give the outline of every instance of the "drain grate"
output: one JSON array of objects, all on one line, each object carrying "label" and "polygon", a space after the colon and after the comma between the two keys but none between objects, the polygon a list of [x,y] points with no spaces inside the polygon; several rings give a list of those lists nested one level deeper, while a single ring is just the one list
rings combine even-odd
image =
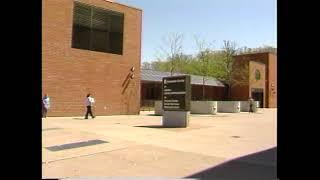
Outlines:
[{"label": "drain grate", "polygon": [[77,148],[82,147],[95,145],[99,144],[108,143],[107,141],[97,140],[88,140],[90,141],[86,141],[74,143],[65,144],[57,146],[53,146],[47,147],[45,148],[51,151],[59,151],[69,149]]},{"label": "drain grate", "polygon": [[63,129],[61,128],[45,128],[47,129],[42,129],[42,131],[46,131],[55,130]]}]

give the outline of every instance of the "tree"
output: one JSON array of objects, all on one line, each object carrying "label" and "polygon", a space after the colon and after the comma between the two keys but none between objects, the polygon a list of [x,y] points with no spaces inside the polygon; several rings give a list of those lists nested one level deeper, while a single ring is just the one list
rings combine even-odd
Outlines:
[{"label": "tree", "polygon": [[232,86],[239,85],[243,85],[248,83],[248,63],[243,63],[235,62],[234,56],[237,54],[238,50],[235,42],[227,40],[225,40],[222,48],[223,50],[223,58],[218,62],[222,70],[220,75],[218,78],[226,84],[228,89],[228,94],[227,98],[230,99]]},{"label": "tree", "polygon": [[142,69],[152,69],[152,63],[147,62],[143,62],[142,65]]},{"label": "tree", "polygon": [[254,48],[254,52],[278,52],[275,50],[277,49],[273,47],[268,45],[264,45],[264,46],[256,48]]},{"label": "tree", "polygon": [[239,61],[235,61],[235,56],[240,54],[260,51],[273,50],[276,48],[270,47],[246,48],[248,47],[237,48],[236,43],[228,40],[223,41],[223,45],[221,50],[213,50],[212,45],[206,41],[196,38],[196,43],[198,51],[195,55],[187,55],[182,53],[182,41],[183,35],[176,33],[167,37],[164,41],[167,48],[162,48],[162,51],[165,56],[151,63],[151,67],[156,70],[161,71],[171,72],[171,76],[175,72],[198,75],[202,76],[202,98],[205,99],[205,84],[208,77],[213,77],[225,83],[227,87],[227,98],[230,99],[232,87],[237,86],[248,85],[249,81],[249,65],[248,60]]},{"label": "tree", "polygon": [[161,46],[160,48],[162,53],[160,54],[164,55],[164,58],[162,57],[158,58],[158,62],[159,60],[161,63],[161,59],[169,60],[170,67],[171,76],[172,76],[174,72],[181,70],[181,64],[180,60],[182,55],[182,50],[183,34],[177,33],[171,33],[173,34],[169,34],[167,37],[163,38],[163,40],[164,46]]},{"label": "tree", "polygon": [[209,69],[209,60],[211,52],[211,44],[209,43],[205,40],[195,36],[196,46],[197,44],[198,49],[198,53],[197,58],[199,59],[201,70],[200,68],[200,73],[202,77],[202,98],[204,101],[205,97],[205,83],[207,79],[206,79],[208,75]]},{"label": "tree", "polygon": [[264,45],[265,46],[254,48],[248,48],[245,46],[241,48],[240,47],[237,51],[237,54],[240,54],[238,55],[243,54],[254,53],[269,52],[275,52],[276,54],[277,50],[276,48],[272,46]]}]

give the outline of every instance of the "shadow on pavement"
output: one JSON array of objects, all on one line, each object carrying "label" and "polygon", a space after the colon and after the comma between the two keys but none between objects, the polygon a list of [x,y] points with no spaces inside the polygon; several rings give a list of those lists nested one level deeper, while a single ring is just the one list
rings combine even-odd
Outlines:
[{"label": "shadow on pavement", "polygon": [[277,179],[277,147],[275,147],[270,149],[242,157],[232,160],[211,168],[196,173],[186,177],[187,178],[194,178],[204,180],[210,179],[217,180],[236,180],[234,179],[241,180],[266,180]]},{"label": "shadow on pavement", "polygon": [[132,126],[135,127],[150,128],[163,128],[170,129],[168,128],[172,129],[174,128],[177,129],[184,129],[186,128],[174,127],[165,127],[161,125],[150,125],[148,126]]},{"label": "shadow on pavement", "polygon": [[[189,115],[191,116],[195,116],[200,117],[198,116],[203,117],[230,117],[227,115],[223,115],[209,114],[199,114],[201,113],[197,114],[198,113],[193,113]],[[150,114],[143,114],[146,116],[162,116],[164,115]]]},{"label": "shadow on pavement", "polygon": [[89,119],[81,118],[72,118],[75,120],[87,120]]},{"label": "shadow on pavement", "polygon": [[191,114],[190,115],[190,116],[201,117],[214,117],[212,118],[217,117],[230,117],[228,115],[224,115],[214,114],[203,114],[197,113],[193,113]]},{"label": "shadow on pavement", "polygon": [[144,114],[147,116],[161,116],[163,115],[151,114]]}]

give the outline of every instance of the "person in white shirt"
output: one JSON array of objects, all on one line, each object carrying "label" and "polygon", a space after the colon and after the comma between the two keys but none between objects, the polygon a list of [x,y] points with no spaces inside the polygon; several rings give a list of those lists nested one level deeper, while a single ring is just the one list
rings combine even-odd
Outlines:
[{"label": "person in white shirt", "polygon": [[48,95],[46,93],[42,99],[42,117],[45,118],[46,118],[48,109],[50,108],[50,99]]},{"label": "person in white shirt", "polygon": [[85,104],[87,108],[86,114],[85,115],[85,119],[88,119],[88,115],[90,114],[92,118],[96,118],[95,117],[92,112],[92,108],[91,108],[95,102],[94,100],[95,99],[91,97],[91,94],[87,94],[86,101],[85,99]]}]

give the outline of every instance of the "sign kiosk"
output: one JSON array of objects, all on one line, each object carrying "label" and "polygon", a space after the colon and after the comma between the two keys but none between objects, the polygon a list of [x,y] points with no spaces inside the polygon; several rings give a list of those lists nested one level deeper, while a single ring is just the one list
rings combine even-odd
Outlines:
[{"label": "sign kiosk", "polygon": [[190,80],[191,80],[189,75],[182,76],[178,76],[164,77],[162,80],[162,103],[164,112],[162,119],[162,125],[165,127],[187,127],[189,123],[190,110],[191,90]]}]

